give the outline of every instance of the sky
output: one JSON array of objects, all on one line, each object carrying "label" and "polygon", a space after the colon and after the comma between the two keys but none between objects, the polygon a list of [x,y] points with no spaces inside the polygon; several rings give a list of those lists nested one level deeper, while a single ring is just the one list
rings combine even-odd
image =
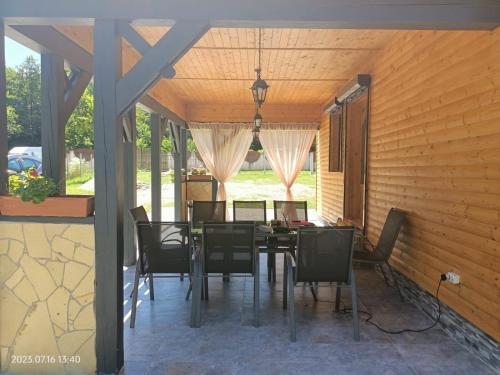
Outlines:
[{"label": "sky", "polygon": [[14,68],[24,62],[27,56],[32,55],[38,62],[40,59],[40,55],[36,52],[32,50],[25,47],[9,38],[5,37],[5,52],[6,66]]}]

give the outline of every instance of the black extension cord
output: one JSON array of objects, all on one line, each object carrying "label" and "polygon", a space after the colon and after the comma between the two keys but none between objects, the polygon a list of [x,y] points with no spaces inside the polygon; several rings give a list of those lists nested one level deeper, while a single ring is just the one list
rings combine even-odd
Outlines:
[{"label": "black extension cord", "polygon": [[[372,313],[368,312],[369,311],[358,310],[358,313],[365,314],[369,316],[364,321],[369,324],[373,325],[375,327],[379,330],[387,334],[401,334],[406,332],[410,332],[417,333],[424,332],[433,328],[437,325],[440,320],[441,316],[441,304],[439,298],[439,293],[442,281],[446,281],[446,275],[442,274],[439,281],[435,296],[438,304],[438,314],[436,318],[432,324],[428,327],[421,329],[404,329],[393,331],[387,329],[380,326],[376,322],[371,321],[374,317]],[[341,310],[343,314],[352,313],[352,308],[345,307]],[[333,303],[332,301],[318,300],[318,302]]]}]

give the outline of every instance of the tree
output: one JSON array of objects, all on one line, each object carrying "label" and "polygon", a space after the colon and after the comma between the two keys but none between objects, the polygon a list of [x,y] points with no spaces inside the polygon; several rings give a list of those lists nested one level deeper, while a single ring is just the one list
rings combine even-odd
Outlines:
[{"label": "tree", "polygon": [[197,148],[195,143],[191,136],[188,138],[187,139],[187,151],[191,153],[193,153],[197,152]]},{"label": "tree", "polygon": [[9,138],[17,136],[22,133],[23,130],[21,125],[19,122],[18,116],[16,112],[14,107],[10,105],[7,105],[7,122],[8,136]]},{"label": "tree", "polygon": [[173,144],[172,140],[168,135],[164,135],[164,136],[162,139],[161,145],[161,149],[163,152],[172,153],[173,149]]},{"label": "tree", "polygon": [[82,95],[79,102],[69,119],[66,125],[65,143],[68,150],[82,149],[93,149],[94,145],[93,110],[93,84],[90,83]]},{"label": "tree", "polygon": [[149,148],[151,145],[151,137],[150,118],[150,114],[140,108],[137,108],[136,113],[136,123],[137,135],[136,142],[138,148],[143,149]]},{"label": "tree", "polygon": [[40,66],[33,56],[28,56],[24,62],[14,69],[10,68],[6,69],[7,81],[7,105],[13,107],[18,119],[17,123],[21,126],[21,131],[11,135],[11,145],[22,145],[39,146],[41,143],[41,98],[40,87],[41,83],[40,74]]}]

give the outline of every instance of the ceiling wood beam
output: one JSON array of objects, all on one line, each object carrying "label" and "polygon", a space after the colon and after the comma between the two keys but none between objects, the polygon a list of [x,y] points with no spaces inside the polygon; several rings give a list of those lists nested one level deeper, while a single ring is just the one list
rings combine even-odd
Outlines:
[{"label": "ceiling wood beam", "polygon": [[387,0],[378,2],[362,0],[311,0],[306,2],[297,0],[259,0],[251,2],[244,0],[215,0],[208,2],[201,2],[197,0],[149,0],[145,3],[134,0],[91,0],[77,2],[64,0],[2,0],[0,4],[0,13],[6,22],[40,22],[63,18],[87,21],[97,18],[124,20],[136,20],[145,19],[151,23],[155,20],[190,20],[209,19],[212,26],[229,27],[288,27],[319,28],[381,28],[404,29],[494,29],[500,24],[500,3],[495,0],[477,0],[473,2],[465,0],[444,1],[414,0]]},{"label": "ceiling wood beam", "polygon": [[[118,29],[120,33],[142,56],[146,55],[151,48],[150,44],[127,22],[123,21],[119,23]],[[175,69],[171,66],[167,71],[162,73],[163,77],[167,79],[172,79],[175,75]]]},{"label": "ceiling wood beam", "polygon": [[[48,50],[62,57],[72,65],[77,67],[88,73],[93,74],[93,56],[69,38],[51,26],[42,26],[14,25],[6,28],[6,35],[20,43],[40,53]],[[150,111],[163,114],[168,118],[180,124],[185,122],[181,117],[147,93],[140,100],[144,107]]]},{"label": "ceiling wood beam", "polygon": [[123,114],[133,105],[157,82],[162,78],[163,74],[179,60],[206,32],[209,28],[208,22],[204,21],[180,21],[175,24],[157,43],[146,52],[142,58],[132,68],[117,84],[117,114]]},{"label": "ceiling wood beam", "polygon": [[65,107],[64,105],[63,122],[66,123],[69,119],[69,118],[78,104],[80,100],[82,95],[87,87],[92,77],[92,74],[83,70],[73,71],[71,78],[68,81],[67,87],[65,88],[64,99]]}]

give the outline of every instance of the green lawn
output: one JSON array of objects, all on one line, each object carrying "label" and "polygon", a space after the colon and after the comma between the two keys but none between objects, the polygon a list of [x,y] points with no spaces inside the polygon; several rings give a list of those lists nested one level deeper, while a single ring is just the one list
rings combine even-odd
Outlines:
[{"label": "green lawn", "polygon": [[[137,181],[138,183],[149,184],[151,183],[151,172],[149,171],[144,170],[140,170],[138,171],[137,172]],[[171,177],[169,176],[162,176],[161,179],[162,184],[172,183],[171,182]]]},{"label": "green lawn", "polygon": [[[239,189],[228,189],[228,204],[231,208],[233,200],[266,200],[268,207],[272,207],[272,200],[283,200],[285,190],[280,181],[273,171],[241,171],[229,181],[232,183],[237,183],[242,185]],[[302,171],[299,175],[292,189],[295,200],[307,200],[309,208],[316,208],[316,175],[306,171]]]},{"label": "green lawn", "polygon": [[[249,182],[254,183],[260,185],[268,185],[281,184],[279,179],[271,169],[266,171],[241,171],[235,176],[231,180],[231,182]],[[307,171],[302,171],[297,178],[295,184],[302,184],[314,187],[316,183],[316,175],[311,173]]]},{"label": "green lawn", "polygon": [[[67,194],[82,195],[93,194],[93,191],[86,190],[80,187],[81,185],[91,180],[93,176],[91,174],[87,174],[82,176],[68,179],[66,185]],[[141,184],[145,184],[149,185],[151,182],[151,172],[149,171],[139,170],[137,173],[137,182]],[[162,185],[170,182],[170,176],[162,176]]]},{"label": "green lawn", "polygon": [[[229,181],[232,186],[228,191],[228,200],[230,207],[233,200],[266,200],[271,207],[273,200],[284,199],[284,188],[278,178],[272,170],[266,171],[241,171]],[[293,187],[294,195],[294,200],[308,200],[308,208],[316,208],[316,175],[306,171],[302,171],[299,175]],[[67,194],[93,194],[93,192],[83,189],[81,185],[93,178],[90,174],[85,176],[69,179],[67,181]],[[137,180],[139,184],[150,185],[151,177],[151,172],[142,170],[137,172]],[[173,197],[168,198],[164,197],[163,206],[173,206]],[[171,183],[171,176],[162,176],[162,184],[167,184]]]},{"label": "green lawn", "polygon": [[93,176],[91,174],[87,174],[82,176],[73,178],[67,179],[66,184],[66,194],[71,195],[90,195],[94,194],[92,190],[86,190],[81,187],[81,185],[87,182],[92,179]]}]

